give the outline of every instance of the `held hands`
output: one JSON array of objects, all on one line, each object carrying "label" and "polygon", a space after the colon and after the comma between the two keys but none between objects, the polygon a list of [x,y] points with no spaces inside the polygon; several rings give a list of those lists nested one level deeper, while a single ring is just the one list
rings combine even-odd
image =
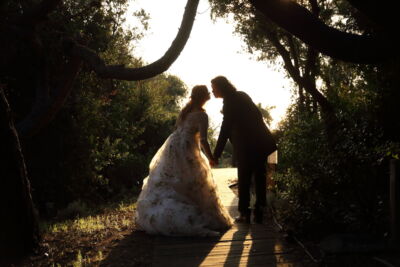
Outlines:
[{"label": "held hands", "polygon": [[218,159],[209,159],[209,163],[211,167],[214,167],[218,165],[219,164]]}]

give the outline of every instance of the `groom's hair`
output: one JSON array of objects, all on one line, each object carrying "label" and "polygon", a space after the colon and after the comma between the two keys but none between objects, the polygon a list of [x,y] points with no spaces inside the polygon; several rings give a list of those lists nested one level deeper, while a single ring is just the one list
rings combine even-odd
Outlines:
[{"label": "groom's hair", "polygon": [[211,80],[211,83],[217,86],[217,87],[222,94],[223,97],[233,93],[237,91],[237,90],[229,80],[224,76],[217,76]]}]

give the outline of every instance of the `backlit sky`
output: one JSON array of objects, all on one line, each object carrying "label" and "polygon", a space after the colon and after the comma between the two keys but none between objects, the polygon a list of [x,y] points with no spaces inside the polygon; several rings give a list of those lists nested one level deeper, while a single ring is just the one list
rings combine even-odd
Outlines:
[{"label": "backlit sky", "polygon": [[[219,75],[224,75],[240,90],[246,92],[252,98],[254,103],[277,107],[270,112],[274,120],[270,128],[274,128],[283,116],[290,101],[290,81],[284,77],[284,71],[279,71],[265,63],[257,61],[244,51],[244,45],[239,36],[233,34],[234,26],[222,19],[213,22],[210,17],[210,8],[207,0],[201,0],[190,37],[182,53],[167,72],[177,76],[183,80],[190,89],[196,84],[206,84],[211,92],[210,80]],[[143,8],[150,15],[149,30],[144,38],[136,44],[135,55],[141,57],[147,62],[151,63],[161,57],[169,47],[176,35],[179,28],[186,4],[186,0],[131,0],[128,15],[134,11]],[[222,100],[212,97],[205,107],[211,122],[214,126],[219,126],[222,119],[220,112],[222,108]],[[135,24],[133,20],[128,19],[128,23]]]}]

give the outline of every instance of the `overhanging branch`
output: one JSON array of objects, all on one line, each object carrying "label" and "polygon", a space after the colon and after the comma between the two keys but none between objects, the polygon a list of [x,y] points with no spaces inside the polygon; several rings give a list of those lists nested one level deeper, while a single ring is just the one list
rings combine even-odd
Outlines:
[{"label": "overhanging branch", "polygon": [[199,0],[188,0],[185,10],[180,28],[176,37],[170,47],[162,57],[156,61],[146,66],[138,68],[128,68],[122,65],[108,65],[92,50],[71,40],[67,41],[72,48],[72,54],[81,58],[82,58],[97,75],[103,78],[109,78],[134,81],[147,79],[162,73],[167,70],[178,57],[186,44],[191,32],[199,2]]},{"label": "overhanging branch", "polygon": [[393,43],[387,39],[374,36],[368,36],[346,33],[330,27],[325,24],[305,8],[293,1],[269,0],[250,0],[254,7],[275,23],[318,51],[333,58],[356,63],[378,63],[390,58],[394,47]]}]

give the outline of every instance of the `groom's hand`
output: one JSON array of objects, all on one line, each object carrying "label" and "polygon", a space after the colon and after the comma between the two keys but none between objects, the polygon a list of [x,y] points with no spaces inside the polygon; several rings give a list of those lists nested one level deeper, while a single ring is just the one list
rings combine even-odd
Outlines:
[{"label": "groom's hand", "polygon": [[213,167],[217,166],[219,164],[218,159],[213,158],[215,159],[210,159],[209,162],[210,166]]},{"label": "groom's hand", "polygon": [[214,158],[214,166],[220,165],[219,164],[219,160],[216,158]]},{"label": "groom's hand", "polygon": [[215,160],[211,159],[209,161],[210,166],[213,167],[216,165]]}]

